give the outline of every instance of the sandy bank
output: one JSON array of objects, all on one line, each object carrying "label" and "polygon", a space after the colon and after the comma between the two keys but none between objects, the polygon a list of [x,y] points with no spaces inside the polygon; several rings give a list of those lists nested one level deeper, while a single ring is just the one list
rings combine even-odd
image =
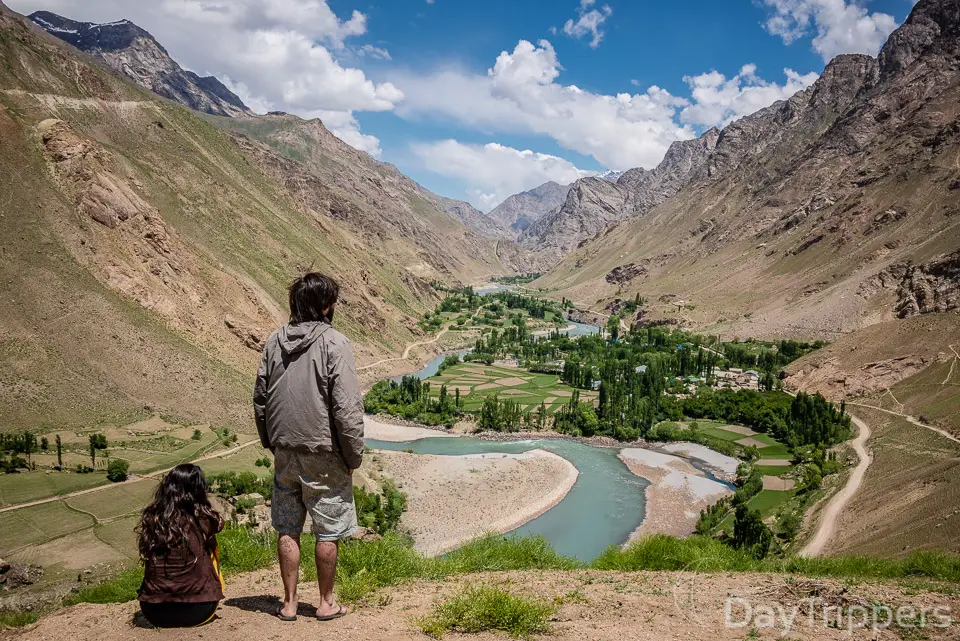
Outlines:
[{"label": "sandy bank", "polygon": [[374,417],[367,415],[364,419],[365,438],[391,442],[400,442],[420,440],[426,438],[447,438],[456,437],[456,435],[443,432],[437,430],[392,424],[381,421]]},{"label": "sandy bank", "polygon": [[701,444],[685,442],[663,444],[660,449],[676,454],[680,454],[697,460],[722,473],[721,478],[725,475],[731,480],[736,476],[737,469],[740,463],[738,459],[724,455]]},{"label": "sandy bank", "polygon": [[476,537],[488,532],[504,533],[513,530],[550,509],[566,496],[578,478],[578,471],[571,463],[561,457],[543,450],[535,450],[521,454],[485,454],[458,456],[420,455],[388,451],[378,452],[385,474],[395,479],[408,497],[408,508],[400,523],[413,537],[416,549],[427,555],[438,555],[451,550]]},{"label": "sandy bank", "polygon": [[707,477],[685,460],[675,456],[638,448],[622,449],[619,456],[633,473],[649,480],[651,484],[645,489],[646,503],[646,515],[642,525],[630,536],[630,542],[645,534],[667,534],[675,536],[685,536],[694,532],[700,510],[733,492],[724,485]]}]

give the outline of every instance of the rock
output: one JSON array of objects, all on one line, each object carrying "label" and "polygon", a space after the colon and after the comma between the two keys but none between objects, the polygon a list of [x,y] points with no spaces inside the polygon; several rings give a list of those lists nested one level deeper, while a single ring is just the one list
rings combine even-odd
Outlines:
[{"label": "rock", "polygon": [[249,493],[251,494],[246,494],[235,497],[234,502],[235,503],[242,501],[247,502],[251,502],[255,506],[264,506],[266,503],[265,498],[261,494],[257,493]]},{"label": "rock", "polygon": [[43,569],[39,566],[15,563],[9,565],[8,569],[0,575],[0,583],[2,583],[4,590],[10,590],[34,584],[43,576]]},{"label": "rock", "polygon": [[368,542],[374,542],[379,541],[382,539],[381,535],[370,529],[365,527],[358,527],[351,535],[350,539]]},{"label": "rock", "polygon": [[0,574],[4,574],[8,572],[10,570],[11,566],[10,564],[5,561],[1,558],[0,559]]}]

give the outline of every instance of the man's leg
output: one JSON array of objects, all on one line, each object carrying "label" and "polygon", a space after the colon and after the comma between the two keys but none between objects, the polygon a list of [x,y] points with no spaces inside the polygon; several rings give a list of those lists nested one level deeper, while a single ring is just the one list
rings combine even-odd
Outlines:
[{"label": "man's leg", "polygon": [[278,541],[278,555],[284,591],[284,595],[281,610],[282,616],[293,616],[297,615],[298,601],[297,588],[299,576],[299,570],[301,553],[299,536],[281,535]]},{"label": "man's leg", "polygon": [[338,552],[338,545],[337,541],[329,542],[317,541],[315,551],[315,557],[321,602],[317,609],[317,617],[329,616],[337,613],[342,607],[335,603],[334,592],[334,585],[336,572]]}]

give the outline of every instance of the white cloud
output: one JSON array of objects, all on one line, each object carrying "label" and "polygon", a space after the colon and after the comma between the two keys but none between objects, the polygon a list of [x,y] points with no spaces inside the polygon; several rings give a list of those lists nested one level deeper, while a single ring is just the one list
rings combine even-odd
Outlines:
[{"label": "white cloud", "polygon": [[362,57],[368,57],[381,60],[392,60],[392,56],[390,55],[389,51],[384,48],[377,47],[370,44],[365,44],[358,50],[358,54]]},{"label": "white cloud", "polygon": [[397,107],[397,113],[405,117],[442,116],[465,125],[491,132],[544,134],[552,138],[561,146],[595,158],[606,167],[655,167],[673,140],[693,138],[695,131],[674,121],[676,110],[688,103],[655,86],[635,94],[623,93],[615,95],[596,94],[556,82],[561,70],[555,51],[548,41],[540,41],[537,46],[522,39],[512,52],[503,51],[492,68],[484,75],[455,70],[440,71],[426,76],[414,75],[396,77],[395,82],[403,91],[406,100]]},{"label": "white cloud", "polygon": [[556,156],[517,149],[495,143],[483,145],[464,144],[453,139],[413,145],[413,149],[429,170],[444,176],[461,180],[473,186],[466,193],[472,204],[483,210],[489,210],[512,194],[531,189],[551,180],[563,184],[568,184],[578,179],[596,173],[578,169],[573,163]]},{"label": "white cloud", "polygon": [[692,103],[681,111],[680,118],[682,122],[702,127],[723,126],[737,119],[755,112],[779,100],[783,100],[814,83],[818,77],[817,73],[800,74],[790,69],[785,69],[786,81],[783,85],[764,81],[756,75],[756,65],[750,64],[743,66],[737,75],[729,79],[719,72],[713,71],[684,79],[691,88]]},{"label": "white cloud", "polygon": [[767,82],[757,77],[755,65],[747,65],[731,80],[716,72],[688,78],[692,94],[690,99],[675,96],[655,85],[634,93],[611,95],[593,93],[558,82],[562,69],[552,46],[545,40],[536,45],[521,40],[512,52],[503,51],[485,76],[458,70],[440,71],[428,76],[411,76],[396,79],[396,84],[403,89],[406,99],[397,109],[397,114],[409,118],[442,116],[461,124],[488,132],[547,135],[563,147],[594,158],[607,168],[653,167],[657,165],[672,142],[695,137],[698,128],[717,125],[761,109],[806,87],[816,79],[816,74],[801,75],[787,69],[784,84]]},{"label": "white cloud", "polygon": [[765,23],[767,31],[782,38],[787,45],[815,31],[812,46],[825,62],[842,53],[863,53],[875,56],[897,25],[896,20],[890,15],[879,12],[870,13],[855,0],[763,0],[764,4],[774,10]]},{"label": "white cloud", "polygon": [[362,70],[343,66],[332,53],[343,49],[345,40],[366,33],[366,16],[357,10],[343,20],[322,0],[159,0],[152,2],[131,2],[124,0],[12,0],[10,4],[18,11],[28,13],[37,9],[51,10],[74,19],[104,22],[127,18],[151,32],[180,64],[203,75],[216,75],[234,89],[256,111],[280,110],[302,115],[323,112],[350,144],[356,144],[365,149],[378,149],[377,141],[361,134],[352,115],[352,111],[383,111],[393,109],[404,96],[393,84],[372,82]]},{"label": "white cloud", "polygon": [[605,3],[600,9],[591,8],[597,0],[581,0],[576,21],[570,18],[564,25],[563,30],[565,34],[576,39],[580,39],[586,36],[591,36],[590,47],[597,48],[605,35],[601,28],[604,23],[612,14],[612,8]]}]

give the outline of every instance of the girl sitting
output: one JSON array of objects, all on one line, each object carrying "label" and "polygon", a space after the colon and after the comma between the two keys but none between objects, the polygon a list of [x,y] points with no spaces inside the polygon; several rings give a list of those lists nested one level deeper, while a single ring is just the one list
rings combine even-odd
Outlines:
[{"label": "girl sitting", "polygon": [[153,502],[144,509],[140,523],[137,527],[140,557],[145,567],[144,579],[139,592],[139,599],[143,615],[153,625],[160,628],[180,628],[204,625],[213,619],[223,594],[224,585],[220,569],[216,534],[223,529],[223,519],[212,507],[207,496],[207,484],[201,468],[191,464],[181,464],[166,474],[157,490]]}]

